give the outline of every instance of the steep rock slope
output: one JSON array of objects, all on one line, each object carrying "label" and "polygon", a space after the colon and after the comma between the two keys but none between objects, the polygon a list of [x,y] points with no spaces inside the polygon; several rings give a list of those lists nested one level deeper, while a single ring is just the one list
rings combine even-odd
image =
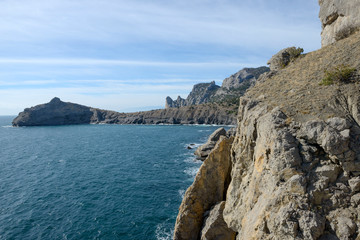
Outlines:
[{"label": "steep rock slope", "polygon": [[241,87],[248,82],[251,84],[255,83],[256,79],[258,79],[260,76],[262,74],[269,71],[268,67],[262,66],[264,67],[252,68],[245,68],[227,78],[224,79],[221,87],[224,89],[228,89],[228,90],[232,89],[236,89]]},{"label": "steep rock slope", "polygon": [[[230,183],[223,193],[225,197],[217,200],[214,205],[199,209],[193,206],[204,206],[198,196],[186,195],[179,213],[176,225],[196,216],[199,222],[200,230],[192,230],[191,239],[199,239],[205,217],[203,213],[225,200],[225,206],[222,217],[230,230],[235,231],[237,240],[264,239],[359,239],[360,235],[360,140],[360,79],[358,74],[360,70],[360,34],[354,34],[347,38],[297,59],[284,68],[272,73],[260,81],[241,98],[238,116],[236,136],[231,146],[231,171],[229,175]],[[330,70],[341,64],[353,67],[358,71],[352,75],[351,83],[343,83],[326,86],[318,85],[324,77],[324,70]],[[199,182],[209,181],[202,174],[198,174],[191,188],[201,188]],[[181,232],[186,230],[175,227],[174,239],[184,239]],[[199,210],[196,215],[186,216],[187,209]],[[202,193],[202,189],[191,190],[194,194]],[[201,171],[210,171],[206,165],[202,165]],[[224,183],[221,177],[218,184]],[[216,175],[217,168],[212,168]],[[223,239],[234,239],[231,236]]]},{"label": "steep rock slope", "polygon": [[325,46],[347,37],[360,29],[360,2],[357,0],[319,0],[320,7],[320,11],[319,15],[322,25],[322,31],[321,35],[322,39],[322,46]]}]

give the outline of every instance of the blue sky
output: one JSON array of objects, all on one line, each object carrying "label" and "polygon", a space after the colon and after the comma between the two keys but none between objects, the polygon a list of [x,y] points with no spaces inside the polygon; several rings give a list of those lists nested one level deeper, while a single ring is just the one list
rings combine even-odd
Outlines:
[{"label": "blue sky", "polygon": [[290,46],[301,46],[308,52],[320,48],[320,38],[321,26],[318,17],[319,8],[316,0],[184,0],[180,1],[162,0],[32,0],[0,0],[0,115],[14,115],[28,107],[47,102],[56,95],[63,100],[100,108],[119,111],[136,111],[163,107],[166,96],[176,97],[180,95],[186,97],[195,83],[214,81],[220,85],[223,79],[245,67],[256,67],[264,65],[270,57],[281,49]]}]

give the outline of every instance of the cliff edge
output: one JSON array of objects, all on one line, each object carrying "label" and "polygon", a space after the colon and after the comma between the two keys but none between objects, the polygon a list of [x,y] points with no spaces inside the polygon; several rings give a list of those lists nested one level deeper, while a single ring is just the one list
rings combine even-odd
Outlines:
[{"label": "cliff edge", "polygon": [[[355,32],[349,36],[317,51],[299,56],[288,64],[266,75],[240,99],[236,134],[234,138],[220,140],[204,162],[191,187],[187,190],[179,211],[175,226],[174,239],[220,239],[215,237],[224,235],[221,239],[235,239],[239,240],[258,239],[360,239],[360,114],[360,34]],[[208,235],[215,231],[216,235]],[[224,205],[223,212],[219,210]]]}]

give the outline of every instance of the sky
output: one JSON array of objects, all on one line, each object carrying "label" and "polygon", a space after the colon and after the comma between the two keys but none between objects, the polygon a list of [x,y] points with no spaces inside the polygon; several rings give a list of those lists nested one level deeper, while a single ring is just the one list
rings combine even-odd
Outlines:
[{"label": "sky", "polygon": [[306,53],[321,48],[321,25],[318,19],[319,6],[316,0],[137,0],[0,0],[0,115],[16,115],[25,108],[48,102],[55,96],[66,102],[72,102],[99,108],[124,112],[147,110],[164,107],[166,95],[175,98],[179,95],[186,97],[196,83],[215,81],[220,86],[223,79],[245,67],[255,67],[264,66],[271,57],[281,49],[292,46],[303,47]]}]

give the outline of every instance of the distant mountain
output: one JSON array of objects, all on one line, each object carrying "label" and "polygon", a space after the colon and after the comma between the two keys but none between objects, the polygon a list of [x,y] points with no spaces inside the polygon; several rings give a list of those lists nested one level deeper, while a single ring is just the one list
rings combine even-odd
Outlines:
[{"label": "distant mountain", "polygon": [[122,113],[94,108],[73,103],[61,101],[59,98],[55,97],[49,103],[41,104],[31,108],[27,108],[16,117],[13,121],[13,126],[40,126],[63,125],[86,124],[221,124],[230,125],[236,123],[236,110],[231,107],[213,103],[203,104],[190,106],[186,106],[179,108],[160,109],[156,110],[128,113]]},{"label": "distant mountain", "polygon": [[271,70],[267,67],[263,66],[256,68],[245,68],[225,79],[224,79],[221,87],[215,84],[215,80],[209,83],[200,83],[195,85],[190,93],[186,99],[181,98],[180,96],[175,100],[168,96],[165,102],[165,108],[177,108],[185,106],[196,105],[211,102],[218,102],[227,101],[231,102],[234,98],[238,99],[238,97],[242,96],[249,87],[253,86],[260,75]]}]

